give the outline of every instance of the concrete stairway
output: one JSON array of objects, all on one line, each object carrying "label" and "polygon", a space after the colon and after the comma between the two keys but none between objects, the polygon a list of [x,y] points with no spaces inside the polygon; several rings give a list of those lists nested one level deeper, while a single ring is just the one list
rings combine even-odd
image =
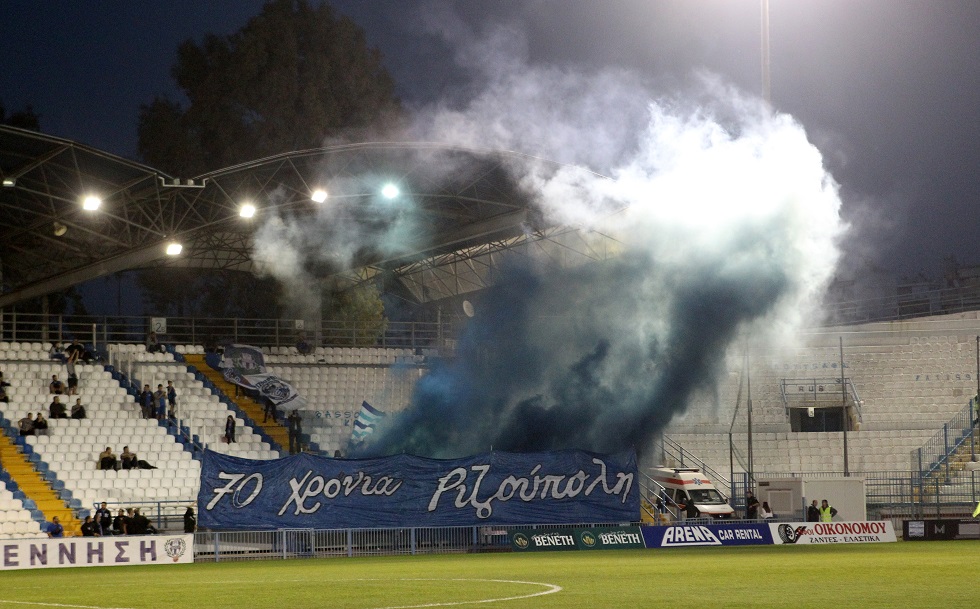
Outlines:
[{"label": "concrete stairway", "polygon": [[203,355],[195,354],[186,354],[184,357],[187,364],[192,365],[215,385],[226,396],[251,418],[255,425],[263,431],[280,446],[275,447],[288,451],[289,444],[288,437],[288,430],[282,425],[276,422],[269,421],[265,423],[260,422],[264,419],[264,406],[246,395],[235,396],[236,385],[225,380],[221,373],[208,366]]},{"label": "concrete stairway", "polygon": [[5,433],[0,433],[0,462],[26,497],[34,501],[38,508],[43,514],[46,521],[50,522],[55,515],[59,518],[67,536],[79,535],[81,522],[76,518],[73,511],[59,497],[40,473],[35,470],[32,464],[20,450],[15,442]]}]

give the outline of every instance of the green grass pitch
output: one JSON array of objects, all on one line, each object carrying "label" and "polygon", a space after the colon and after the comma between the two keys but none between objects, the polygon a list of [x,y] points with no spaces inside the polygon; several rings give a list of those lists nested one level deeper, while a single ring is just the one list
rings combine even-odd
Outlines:
[{"label": "green grass pitch", "polygon": [[955,609],[980,606],[980,580],[977,573],[980,544],[973,541],[808,547],[752,547],[546,553],[418,556],[341,559],[206,563],[191,565],[10,571],[0,574],[0,609],[10,608],[255,609],[442,607],[560,608],[633,607],[735,608],[778,607],[836,609],[883,607]]}]

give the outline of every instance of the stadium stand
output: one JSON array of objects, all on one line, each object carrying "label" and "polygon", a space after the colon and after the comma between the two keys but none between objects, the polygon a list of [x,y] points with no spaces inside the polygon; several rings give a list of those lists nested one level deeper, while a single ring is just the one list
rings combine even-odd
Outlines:
[{"label": "stadium stand", "polygon": [[[753,409],[753,467],[755,472],[841,472],[843,468],[843,433],[839,431],[793,432],[782,386],[813,385],[807,379],[827,380],[827,393],[841,396],[838,338],[844,336],[844,376],[857,395],[854,423],[848,435],[849,470],[855,472],[910,470],[910,454],[925,444],[946,423],[966,409],[977,390],[976,353],[977,312],[899,322],[884,322],[812,331],[803,336],[798,347],[777,352],[752,353],[748,370],[751,381]],[[739,400],[741,407],[733,428],[733,442],[744,453],[747,440],[745,386],[738,400],[745,355],[733,352],[728,359],[727,373],[714,391],[702,393],[686,414],[674,421],[667,430],[668,437],[699,458],[727,471],[729,463],[728,432]],[[743,464],[735,463],[735,471],[744,471]]]}]

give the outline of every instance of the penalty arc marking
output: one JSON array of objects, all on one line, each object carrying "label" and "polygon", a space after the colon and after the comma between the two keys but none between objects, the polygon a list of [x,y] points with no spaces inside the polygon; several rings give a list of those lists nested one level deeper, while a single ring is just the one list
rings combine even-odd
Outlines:
[{"label": "penalty arc marking", "polygon": [[481,604],[526,599],[560,592],[563,588],[557,585],[541,582],[535,582],[515,580],[489,579],[463,578],[403,578],[397,581],[448,581],[502,583],[528,585],[545,587],[545,590],[522,595],[465,601],[454,601],[407,605],[403,605],[380,607],[374,609],[419,609],[433,607],[460,606],[475,604]]},{"label": "penalty arc marking", "polygon": [[[462,601],[452,601],[380,607],[373,609],[421,609],[433,607],[444,607],[494,603],[526,599],[553,594],[564,590],[561,586],[543,582],[537,582],[514,580],[466,578],[402,578],[396,581],[410,582],[415,581],[445,581],[501,583],[544,587],[546,589],[521,595]],[[129,609],[76,604],[0,599],[0,604],[23,605],[64,609]],[[382,581],[375,578],[356,578],[348,581]],[[304,579],[290,581],[308,581]],[[217,582],[208,582],[212,585]]]}]

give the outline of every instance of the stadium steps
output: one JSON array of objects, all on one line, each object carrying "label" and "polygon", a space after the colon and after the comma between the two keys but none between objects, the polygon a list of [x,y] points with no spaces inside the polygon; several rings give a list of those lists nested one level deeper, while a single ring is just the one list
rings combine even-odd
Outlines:
[{"label": "stadium steps", "polygon": [[73,510],[65,504],[28,459],[26,455],[19,450],[15,442],[6,433],[0,433],[0,462],[18,488],[28,499],[32,500],[43,514],[45,520],[50,522],[55,515],[59,518],[67,536],[77,535],[81,524],[74,514]]},{"label": "stadium steps", "polygon": [[236,385],[225,380],[222,374],[206,364],[204,355],[196,354],[184,354],[185,363],[193,366],[210,381],[231,401],[243,412],[250,417],[254,426],[261,430],[273,440],[283,449],[289,449],[288,430],[282,425],[277,422],[269,422],[261,423],[264,416],[264,406],[246,395],[235,396]]}]

